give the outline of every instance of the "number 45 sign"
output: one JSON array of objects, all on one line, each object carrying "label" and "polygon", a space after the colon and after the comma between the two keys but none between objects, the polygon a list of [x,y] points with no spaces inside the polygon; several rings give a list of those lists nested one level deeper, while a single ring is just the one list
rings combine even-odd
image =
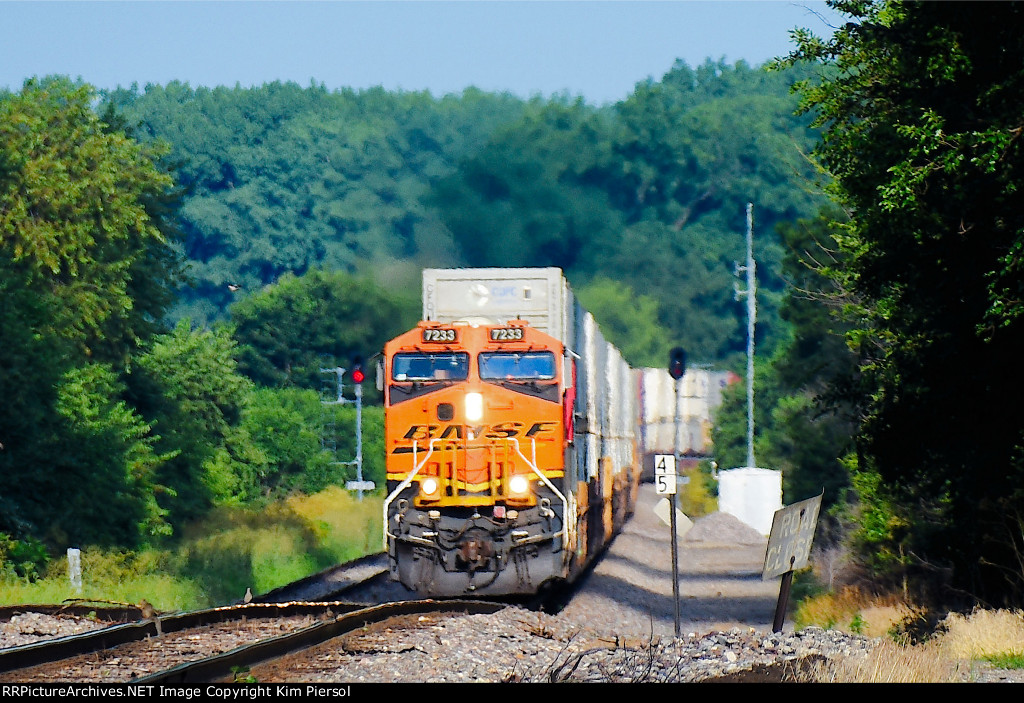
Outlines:
[{"label": "number 45 sign", "polygon": [[669,495],[676,494],[676,457],[672,455],[659,454],[654,457],[656,493],[660,495]]}]

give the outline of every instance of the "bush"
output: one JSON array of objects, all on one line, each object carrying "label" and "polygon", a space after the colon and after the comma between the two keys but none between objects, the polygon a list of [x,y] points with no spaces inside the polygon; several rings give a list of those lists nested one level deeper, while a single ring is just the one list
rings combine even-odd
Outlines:
[{"label": "bush", "polygon": [[23,540],[18,540],[5,533],[0,533],[0,573],[9,573],[34,582],[45,569],[49,561],[49,556],[45,547],[41,542],[30,537]]},{"label": "bush", "polygon": [[77,593],[71,586],[67,558],[52,560],[42,576],[34,581],[17,578],[0,578],[0,604],[43,603],[57,604],[67,599],[79,599],[135,605],[145,598],[159,610],[168,611],[200,608],[209,605],[209,600],[195,581],[186,577],[172,574],[167,552],[157,551],[132,552],[122,551],[107,551],[96,548],[86,548],[81,551],[82,567],[82,591]]}]

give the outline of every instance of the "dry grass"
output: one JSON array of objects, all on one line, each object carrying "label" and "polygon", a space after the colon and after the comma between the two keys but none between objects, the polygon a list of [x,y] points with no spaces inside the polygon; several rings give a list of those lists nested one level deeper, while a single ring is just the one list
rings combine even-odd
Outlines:
[{"label": "dry grass", "polygon": [[920,615],[915,609],[894,599],[870,596],[854,588],[846,588],[837,592],[817,596],[801,603],[797,611],[798,627],[817,625],[880,638],[878,645],[868,657],[819,662],[799,677],[802,681],[848,683],[944,683],[971,680],[977,660],[1012,661],[1024,658],[1024,611],[994,610],[976,610],[968,615],[953,613],[948,615],[933,638],[922,644],[910,646],[892,641],[895,634]]},{"label": "dry grass", "polygon": [[932,643],[910,647],[897,644],[889,640],[881,640],[878,646],[866,657],[855,657],[819,662],[800,678],[805,682],[828,683],[949,683],[963,681],[965,665],[942,654],[939,647]]},{"label": "dry grass", "polygon": [[845,587],[838,591],[824,594],[802,601],[797,608],[794,619],[798,628],[810,625],[815,625],[870,637],[882,637],[918,615],[915,610],[894,597],[873,596],[853,587]]},{"label": "dry grass", "polygon": [[943,651],[950,657],[970,659],[979,659],[1008,654],[1024,654],[1024,611],[994,610],[982,610],[978,609],[966,616],[952,612],[942,623],[943,632],[939,639]]}]

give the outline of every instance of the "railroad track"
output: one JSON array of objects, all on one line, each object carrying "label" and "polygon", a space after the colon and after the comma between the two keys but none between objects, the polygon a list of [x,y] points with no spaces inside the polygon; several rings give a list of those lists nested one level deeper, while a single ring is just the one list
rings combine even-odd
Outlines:
[{"label": "railroad track", "polygon": [[491,614],[505,606],[499,603],[476,601],[425,601],[396,602],[366,607],[344,602],[259,604],[253,603],[181,614],[160,618],[160,635],[153,620],[129,623],[75,636],[0,651],[0,683],[72,681],[77,682],[126,682],[136,684],[222,682],[235,680],[236,673],[392,617],[441,613]]},{"label": "railroad track", "polygon": [[[203,610],[145,618],[139,607],[102,608],[86,604],[58,606],[0,606],[0,618],[10,619],[14,614],[29,612],[50,615],[86,615],[116,624],[83,633],[0,650],[0,683],[16,682],[87,681],[145,683],[174,683],[231,681],[236,671],[312,646],[362,627],[394,617],[440,613],[492,613],[506,605],[498,602],[445,600],[410,600],[405,587],[395,590],[388,578],[386,554],[375,554],[336,566],[253,598],[251,602]],[[390,602],[365,601],[383,596]],[[352,600],[340,600],[350,593]]]},{"label": "railroad track", "polygon": [[84,633],[0,650],[0,683],[70,681],[79,682],[182,683],[232,681],[236,673],[390,618],[435,614],[490,614],[514,602],[532,609],[545,609],[542,599],[419,600],[402,586],[389,581],[386,554],[375,554],[336,566],[253,598],[251,602],[185,613],[161,615],[146,619],[139,608],[99,608],[87,605],[59,606],[0,606],[0,618],[19,612],[88,615],[118,624]]},{"label": "railroad track", "polygon": [[327,569],[253,598],[254,603],[282,603],[300,601],[322,602],[339,600],[359,587],[377,583],[387,578],[388,568],[387,556],[384,552],[365,556]]}]

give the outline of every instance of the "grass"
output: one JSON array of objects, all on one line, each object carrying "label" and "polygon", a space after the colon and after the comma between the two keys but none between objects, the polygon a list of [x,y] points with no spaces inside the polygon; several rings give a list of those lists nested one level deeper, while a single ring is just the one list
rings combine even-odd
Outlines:
[{"label": "grass", "polygon": [[968,614],[951,613],[943,620],[933,636],[921,644],[910,645],[902,634],[921,614],[918,610],[895,599],[868,595],[858,589],[844,588],[837,592],[821,594],[807,598],[798,605],[794,618],[798,629],[814,625],[880,638],[878,646],[866,657],[820,662],[800,677],[802,681],[848,683],[943,683],[969,680],[976,662],[987,662],[999,668],[1024,668],[1024,612],[1005,610],[976,610]]},{"label": "grass", "polygon": [[67,560],[63,558],[52,561],[43,578],[32,580],[10,576],[0,579],[0,604],[58,604],[66,599],[81,598],[133,605],[146,598],[161,611],[193,609],[209,604],[203,589],[195,580],[170,573],[167,553],[152,551],[137,553],[88,549],[82,549],[82,592],[73,589],[69,579]]},{"label": "grass", "polygon": [[709,470],[705,471],[699,468],[685,470],[681,475],[690,479],[687,483],[677,482],[679,508],[683,513],[692,518],[696,518],[715,512],[718,508],[718,497],[712,494],[709,477]]},{"label": "grass", "polygon": [[827,592],[801,600],[793,616],[795,625],[798,629],[811,625],[815,625],[870,637],[883,637],[919,615],[915,609],[892,597],[871,596],[856,588],[847,587],[835,592]]},{"label": "grass", "polygon": [[966,615],[951,613],[942,623],[941,641],[950,656],[986,660],[1003,668],[1024,668],[1024,611],[996,610],[979,610]]},{"label": "grass", "polygon": [[83,598],[137,605],[144,598],[161,611],[190,610],[233,602],[241,598],[249,586],[257,595],[340,562],[380,550],[381,519],[381,497],[365,496],[361,501],[342,489],[333,487],[314,495],[293,497],[260,510],[226,507],[215,510],[201,522],[188,527],[176,547],[135,553],[88,548],[82,548],[82,592],[72,590],[65,557],[53,559],[42,578],[30,579],[7,573],[0,574],[0,604],[54,604],[70,598]]},{"label": "grass", "polygon": [[962,673],[964,665],[960,662],[945,656],[932,644],[908,646],[888,640],[883,640],[867,657],[852,657],[819,662],[799,678],[804,682],[827,683],[949,683],[963,680]]}]

